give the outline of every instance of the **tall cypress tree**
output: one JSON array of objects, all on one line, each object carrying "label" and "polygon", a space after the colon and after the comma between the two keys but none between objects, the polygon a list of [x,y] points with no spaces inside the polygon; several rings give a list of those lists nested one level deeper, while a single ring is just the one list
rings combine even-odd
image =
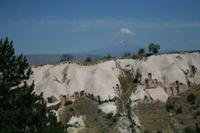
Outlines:
[{"label": "tall cypress tree", "polygon": [[58,123],[55,116],[51,111],[46,108],[46,105],[43,100],[42,95],[37,95],[33,92],[34,88],[34,83],[28,86],[27,81],[32,73],[31,69],[25,57],[21,55],[19,56],[15,56],[13,45],[13,42],[8,40],[8,38],[4,39],[6,40],[1,39],[0,42],[0,133],[64,133],[64,129],[62,125]]}]

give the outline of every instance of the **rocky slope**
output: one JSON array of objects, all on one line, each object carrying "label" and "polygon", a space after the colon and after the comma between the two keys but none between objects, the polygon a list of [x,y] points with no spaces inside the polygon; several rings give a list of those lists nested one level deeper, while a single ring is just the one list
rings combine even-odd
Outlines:
[{"label": "rocky slope", "polygon": [[158,99],[165,102],[169,95],[176,95],[176,94],[186,90],[188,86],[194,83],[198,84],[200,81],[200,54],[196,52],[196,53],[173,54],[155,55],[140,59],[121,59],[109,61],[93,65],[83,66],[77,64],[71,63],[62,63],[54,65],[50,65],[38,66],[32,68],[34,73],[31,79],[35,81],[36,88],[35,90],[38,94],[42,92],[44,93],[44,98],[54,96],[57,100],[62,95],[69,95],[69,97],[75,94],[75,92],[79,92],[83,91],[86,93],[90,93],[96,96],[100,96],[100,99],[104,100],[109,98],[111,99],[117,96],[116,89],[117,86],[120,85],[118,78],[120,74],[122,69],[130,70],[133,75],[143,88],[147,88],[148,93],[150,94],[153,99]]},{"label": "rocky slope", "polygon": [[[183,53],[163,54],[135,59],[120,59],[107,61],[92,65],[79,65],[75,63],[60,63],[52,65],[34,66],[32,69],[34,73],[29,81],[35,80],[35,92],[39,95],[42,91],[44,97],[47,102],[48,107],[59,111],[66,107],[66,105],[70,104],[82,97],[86,97],[95,102],[99,108],[101,110],[108,114],[112,112],[114,114],[118,116],[116,122],[117,127],[112,127],[119,132],[142,132],[142,127],[138,117],[134,112],[136,105],[141,102],[149,103],[153,101],[158,100],[162,102],[166,102],[169,96],[179,95],[188,90],[188,87],[200,83],[200,52],[185,52]],[[130,73],[128,80],[124,80],[119,76],[126,76]],[[83,113],[78,115],[84,115]],[[62,108],[58,110],[61,106]]]}]

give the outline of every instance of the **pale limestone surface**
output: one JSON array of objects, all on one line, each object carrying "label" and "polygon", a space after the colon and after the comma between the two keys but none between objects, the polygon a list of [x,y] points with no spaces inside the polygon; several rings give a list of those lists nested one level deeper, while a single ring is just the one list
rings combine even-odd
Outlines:
[{"label": "pale limestone surface", "polygon": [[[134,77],[138,71],[142,75],[141,80],[141,85],[143,89],[147,89],[147,91],[151,97],[155,100],[157,99],[165,102],[168,96],[172,94],[170,87],[172,87],[175,95],[177,94],[176,85],[177,80],[180,84],[180,93],[188,89],[188,80],[191,84],[196,83],[200,83],[200,55],[197,51],[193,53],[175,54],[171,54],[153,55],[145,59],[140,60],[130,59],[119,59],[115,61],[114,60],[101,63],[95,65],[83,66],[73,63],[63,63],[51,65],[47,65],[34,67],[32,69],[34,73],[29,81],[35,80],[35,91],[38,95],[42,92],[45,99],[48,97],[54,96],[59,100],[59,95],[72,95],[76,92],[84,91],[87,93],[93,94],[95,96],[100,96],[101,100],[110,99],[115,98],[113,97],[118,96],[113,88],[118,84],[120,85],[118,77],[122,69],[131,70]],[[147,79],[150,72],[152,76],[152,82],[155,78],[159,83],[153,88],[145,88],[145,79]],[[196,72],[192,74],[191,66],[195,66]]]},{"label": "pale limestone surface", "polygon": [[99,109],[100,109],[105,113],[113,113],[113,115],[116,114],[117,110],[117,107],[115,103],[113,102],[107,102],[109,103],[104,103],[100,105],[99,104]]}]

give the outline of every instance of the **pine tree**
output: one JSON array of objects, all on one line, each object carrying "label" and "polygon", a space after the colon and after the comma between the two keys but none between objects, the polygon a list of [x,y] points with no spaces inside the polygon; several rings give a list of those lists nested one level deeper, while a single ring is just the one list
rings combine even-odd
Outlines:
[{"label": "pine tree", "polygon": [[64,133],[64,129],[62,125],[58,123],[55,116],[51,111],[47,109],[43,99],[41,95],[37,95],[33,92],[34,88],[34,83],[28,86],[27,81],[32,73],[31,69],[26,59],[23,55],[15,56],[13,45],[13,42],[8,40],[8,38],[4,39],[6,40],[1,39],[0,42],[0,133]]}]

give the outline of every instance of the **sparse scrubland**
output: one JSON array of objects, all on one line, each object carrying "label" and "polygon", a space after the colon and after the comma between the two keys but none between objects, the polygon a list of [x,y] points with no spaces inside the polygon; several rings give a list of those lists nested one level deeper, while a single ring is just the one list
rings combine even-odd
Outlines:
[{"label": "sparse scrubland", "polygon": [[63,109],[59,111],[59,117],[61,118],[61,122],[68,127],[70,127],[67,123],[73,115],[74,116],[84,116],[85,127],[81,130],[80,129],[79,133],[96,133],[109,132],[113,132],[113,129],[115,125],[117,118],[111,113],[105,114],[107,113],[102,112],[98,107],[98,104],[90,99],[86,98],[87,97],[82,97],[74,102],[73,104],[63,107]]},{"label": "sparse scrubland", "polygon": [[[180,133],[199,133],[200,131],[200,85],[194,85],[189,88],[189,90],[183,93],[178,96],[173,96],[169,97],[166,103],[163,103],[159,101],[155,101],[151,103],[146,104],[142,103],[137,106],[135,111],[138,116],[140,119],[142,126],[145,130],[153,133],[158,131],[162,131],[164,133]],[[192,95],[192,100],[189,100]]]}]

